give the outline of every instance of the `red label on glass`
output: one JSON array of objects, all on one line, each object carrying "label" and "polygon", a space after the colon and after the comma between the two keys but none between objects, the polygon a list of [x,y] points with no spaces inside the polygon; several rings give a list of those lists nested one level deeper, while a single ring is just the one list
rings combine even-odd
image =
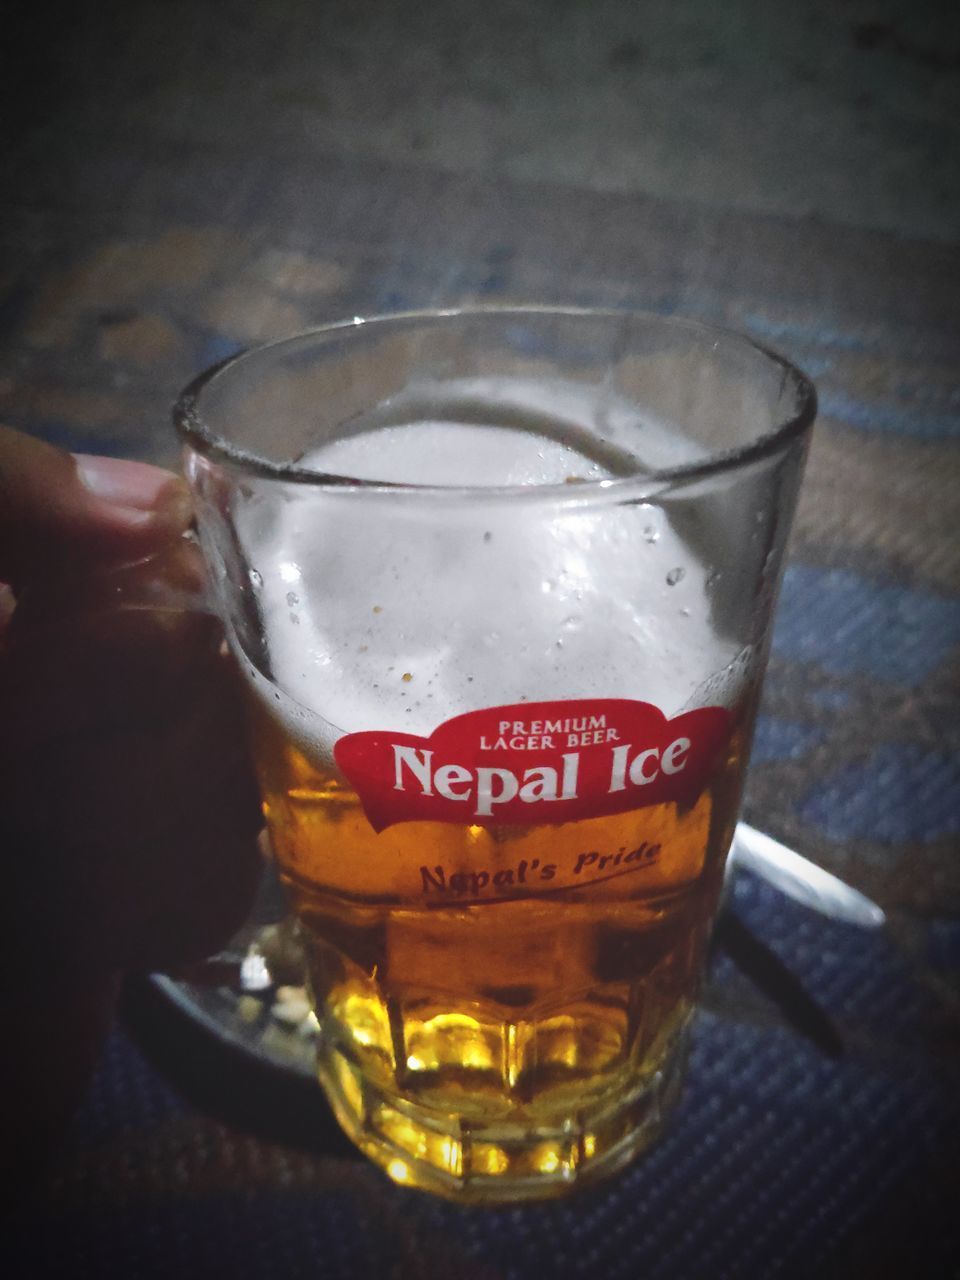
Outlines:
[{"label": "red label on glass", "polygon": [[729,739],[730,713],[722,707],[699,708],[668,719],[653,704],[625,699],[581,699],[512,705],[470,712],[445,721],[427,738],[394,731],[369,731],[345,735],[334,748],[336,763],[356,791],[375,832],[404,821],[431,821],[480,826],[553,824],[619,813],[664,802],[692,803],[707,782]]}]

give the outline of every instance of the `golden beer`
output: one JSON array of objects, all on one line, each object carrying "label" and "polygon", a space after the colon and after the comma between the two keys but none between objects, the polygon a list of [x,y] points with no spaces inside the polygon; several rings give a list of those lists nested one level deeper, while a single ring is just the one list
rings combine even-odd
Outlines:
[{"label": "golden beer", "polygon": [[[546,1194],[624,1163],[655,1136],[678,1084],[683,1055],[676,1051],[693,1008],[740,797],[740,735],[736,735],[709,783],[688,807],[671,803],[556,826],[492,827],[412,821],[374,832],[354,791],[333,771],[311,762],[257,700],[254,739],[273,850],[301,926],[321,1035],[318,1069],[341,1122],[354,1141],[397,1181],[473,1200]],[[483,874],[494,895],[470,900],[470,889]],[[574,878],[577,866],[593,874],[587,885]]]}]

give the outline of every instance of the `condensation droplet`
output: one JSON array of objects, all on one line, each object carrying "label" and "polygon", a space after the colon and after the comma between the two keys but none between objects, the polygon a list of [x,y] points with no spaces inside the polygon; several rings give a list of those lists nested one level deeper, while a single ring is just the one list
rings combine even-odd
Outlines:
[{"label": "condensation droplet", "polygon": [[263,580],[261,574],[253,568],[248,573],[249,579],[254,588],[259,589],[263,586]]},{"label": "condensation droplet", "polygon": [[642,530],[642,536],[645,542],[652,544],[656,543],[659,539],[660,535],[659,530],[653,525],[647,525]]},{"label": "condensation droplet", "polygon": [[670,570],[666,576],[666,582],[668,586],[673,586],[680,582],[685,575],[685,570],[679,566]]},{"label": "condensation droplet", "polygon": [[292,608],[299,604],[299,597],[296,592],[291,591],[286,594],[286,603]]}]

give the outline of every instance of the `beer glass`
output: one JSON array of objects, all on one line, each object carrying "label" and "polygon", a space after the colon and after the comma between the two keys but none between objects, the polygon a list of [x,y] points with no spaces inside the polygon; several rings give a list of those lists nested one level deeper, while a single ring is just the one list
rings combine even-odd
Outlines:
[{"label": "beer glass", "polygon": [[319,1031],[318,1074],[343,1129],[391,1178],[463,1201],[492,1202],[555,1195],[620,1167],[654,1139],[679,1091],[683,1053],[738,809],[783,556],[815,408],[813,386],[785,360],[737,335],[683,321],[606,310],[475,308],[349,320],[243,354],[201,376],[176,406],[205,560],[248,695],[251,738],[274,857],[302,932]]}]

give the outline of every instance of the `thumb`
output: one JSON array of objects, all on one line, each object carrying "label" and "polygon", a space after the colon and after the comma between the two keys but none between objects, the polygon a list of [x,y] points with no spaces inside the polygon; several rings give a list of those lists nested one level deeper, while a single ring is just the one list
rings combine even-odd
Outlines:
[{"label": "thumb", "polygon": [[142,463],[88,455],[74,455],[9,428],[0,426],[0,579],[18,589],[31,580],[92,563],[133,561],[157,552],[181,534],[191,521],[190,495],[184,482],[168,471]]}]

